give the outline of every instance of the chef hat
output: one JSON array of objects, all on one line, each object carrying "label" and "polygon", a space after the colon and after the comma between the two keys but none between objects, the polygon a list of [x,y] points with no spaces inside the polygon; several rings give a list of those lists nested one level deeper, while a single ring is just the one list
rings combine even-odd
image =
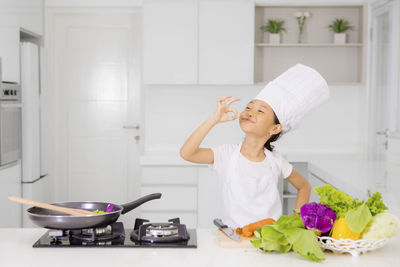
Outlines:
[{"label": "chef hat", "polygon": [[304,116],[310,112],[326,100],[329,96],[329,89],[326,81],[317,71],[310,67],[300,64],[296,64],[267,84],[255,98],[256,99],[264,101],[271,106],[279,120],[283,128],[281,133],[285,133],[296,127]]}]

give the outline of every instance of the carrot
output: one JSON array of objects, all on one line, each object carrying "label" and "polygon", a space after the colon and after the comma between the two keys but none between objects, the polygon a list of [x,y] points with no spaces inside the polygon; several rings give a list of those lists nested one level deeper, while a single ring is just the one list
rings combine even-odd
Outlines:
[{"label": "carrot", "polygon": [[242,228],[239,228],[239,227],[235,229],[235,232],[240,235],[242,234]]},{"label": "carrot", "polygon": [[254,233],[254,231],[260,228],[261,227],[275,222],[275,220],[271,218],[268,218],[263,220],[255,222],[245,226],[241,229],[241,236],[246,237],[252,237]]}]

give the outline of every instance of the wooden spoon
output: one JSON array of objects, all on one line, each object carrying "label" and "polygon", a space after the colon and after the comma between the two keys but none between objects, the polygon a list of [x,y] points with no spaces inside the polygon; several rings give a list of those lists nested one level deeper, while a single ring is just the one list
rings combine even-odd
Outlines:
[{"label": "wooden spoon", "polygon": [[39,202],[14,196],[9,196],[8,199],[12,201],[32,206],[39,207],[44,209],[51,210],[59,212],[77,216],[88,215],[98,215],[97,213],[87,210],[71,208],[64,207],[53,205],[47,203]]}]

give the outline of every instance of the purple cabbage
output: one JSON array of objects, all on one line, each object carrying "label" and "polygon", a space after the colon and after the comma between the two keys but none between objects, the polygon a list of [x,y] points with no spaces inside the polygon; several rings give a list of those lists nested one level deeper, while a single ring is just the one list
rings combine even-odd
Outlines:
[{"label": "purple cabbage", "polygon": [[328,231],[331,229],[336,219],[336,215],[334,211],[326,205],[317,203],[316,202],[312,202],[303,205],[300,210],[300,214],[304,223],[307,228],[315,231],[319,235]]}]

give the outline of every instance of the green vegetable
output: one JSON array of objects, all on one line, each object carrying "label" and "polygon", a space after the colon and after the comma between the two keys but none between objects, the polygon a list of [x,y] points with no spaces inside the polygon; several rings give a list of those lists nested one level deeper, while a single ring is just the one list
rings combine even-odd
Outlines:
[{"label": "green vegetable", "polygon": [[387,212],[383,212],[378,214],[372,218],[371,222],[364,231],[362,235],[362,239],[371,239],[390,238],[396,235],[400,230],[400,221],[396,216],[392,214]]},{"label": "green vegetable", "polygon": [[345,217],[346,212],[350,209],[355,208],[361,204],[360,200],[355,200],[350,196],[347,195],[339,190],[337,190],[330,185],[326,185],[321,187],[314,188],[314,193],[320,196],[320,203],[329,206],[336,214],[337,218]]},{"label": "green vegetable", "polygon": [[368,199],[367,204],[372,216],[376,216],[375,215],[383,212],[388,209],[381,199],[381,193],[377,192],[376,192]]},{"label": "green vegetable", "polygon": [[324,204],[330,207],[336,214],[338,218],[344,218],[347,224],[351,231],[358,234],[362,232],[366,227],[371,220],[376,214],[381,213],[387,208],[381,199],[381,194],[378,192],[374,193],[368,200],[367,202],[352,198],[339,190],[337,190],[330,185],[326,185],[324,186],[315,188],[314,192],[320,196],[320,203]]},{"label": "green vegetable", "polygon": [[314,261],[321,261],[325,259],[324,255],[318,244],[316,236],[313,231],[299,228],[294,228],[287,232],[289,244],[290,242],[294,251],[305,258]]},{"label": "green vegetable", "polygon": [[97,210],[99,209],[95,210],[92,212],[99,214],[105,214],[106,212],[101,210]]},{"label": "green vegetable", "polygon": [[256,239],[251,241],[254,247],[258,248],[266,252],[278,251],[282,253],[286,253],[292,250],[308,260],[317,261],[325,260],[323,253],[318,244],[316,236],[312,230],[304,229],[305,227],[300,215],[293,215],[291,216],[281,216],[275,223],[261,227],[254,232]]},{"label": "green vegetable", "polygon": [[350,210],[346,213],[345,218],[347,224],[351,231],[357,233],[361,233],[369,223],[371,221],[372,217],[370,210],[365,202],[362,205],[357,208],[353,210]]},{"label": "green vegetable", "polygon": [[294,215],[290,216],[282,216],[272,225],[277,225],[280,230],[288,229],[293,228],[303,228],[305,227],[300,215]]}]

